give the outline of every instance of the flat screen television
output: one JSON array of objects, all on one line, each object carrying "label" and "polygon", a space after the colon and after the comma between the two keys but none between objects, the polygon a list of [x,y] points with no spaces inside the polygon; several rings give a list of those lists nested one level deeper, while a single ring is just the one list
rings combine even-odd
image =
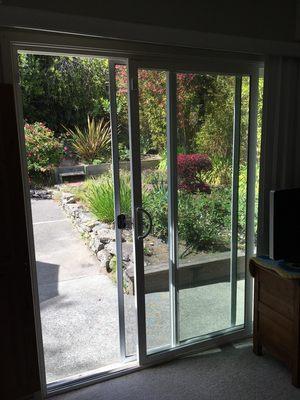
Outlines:
[{"label": "flat screen television", "polygon": [[300,188],[281,190],[270,191],[270,233],[269,237],[270,241],[269,246],[269,257],[275,260],[284,260],[289,262],[300,263]]}]

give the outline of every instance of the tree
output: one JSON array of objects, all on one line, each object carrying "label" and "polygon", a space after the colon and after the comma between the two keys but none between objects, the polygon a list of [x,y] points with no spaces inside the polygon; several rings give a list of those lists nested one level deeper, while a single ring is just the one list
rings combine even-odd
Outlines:
[{"label": "tree", "polygon": [[[108,59],[24,54],[20,54],[19,60],[25,119],[32,123],[38,121],[45,122],[58,136],[63,126],[72,129],[76,126],[85,127],[87,114],[97,119],[109,120],[109,104]],[[183,153],[199,153],[208,154],[215,166],[219,162],[219,171],[223,173],[226,182],[231,172],[232,138],[235,80],[235,76],[213,75],[201,73],[177,73],[178,150]],[[166,138],[167,76],[166,71],[139,69],[138,76],[141,153],[156,152],[163,153],[166,149]],[[126,65],[116,65],[118,123],[119,127],[119,142],[128,146],[127,69]],[[249,77],[243,77],[242,94],[241,153],[241,163],[247,162],[249,97]],[[262,98],[262,90],[260,90],[259,106],[261,110]],[[258,127],[260,133],[261,118],[259,113]]]},{"label": "tree", "polygon": [[76,125],[83,127],[86,123],[86,118],[88,114],[99,119],[103,116],[107,121],[109,117],[108,67],[108,59],[75,57],[55,56],[27,54],[19,54],[19,63],[20,77],[23,100],[24,117],[27,122],[32,123],[37,121],[45,122],[50,129],[54,130],[57,135],[64,130],[62,127],[72,128]]},{"label": "tree", "polygon": [[[139,115],[142,152],[146,152],[152,149],[162,152],[166,149],[166,119],[167,97],[166,89],[167,83],[166,71],[139,69],[138,74],[139,106]],[[186,73],[177,73],[177,104],[178,126],[178,145],[187,153],[195,150],[195,138],[196,134],[204,120],[206,99],[214,96],[214,77],[202,74]],[[120,102],[123,95],[123,105],[124,103],[124,96],[127,95],[127,72],[125,66],[117,66],[117,84]]]},{"label": "tree", "polygon": [[185,153],[192,153],[198,150],[196,144],[197,133],[204,124],[207,114],[207,104],[212,102],[216,95],[216,89],[215,77],[206,74],[184,73],[177,73],[177,100],[178,132],[178,144]]}]

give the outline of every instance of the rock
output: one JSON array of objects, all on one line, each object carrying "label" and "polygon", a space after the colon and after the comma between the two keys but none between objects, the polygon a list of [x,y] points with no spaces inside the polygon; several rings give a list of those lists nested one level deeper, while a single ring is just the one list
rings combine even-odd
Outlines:
[{"label": "rock", "polygon": [[87,223],[93,221],[95,221],[91,213],[85,211],[81,211],[78,216],[78,219],[79,217],[81,223]]},{"label": "rock", "polygon": [[63,193],[61,199],[62,204],[74,204],[76,201],[74,195],[71,193]]},{"label": "rock", "polygon": [[97,234],[101,242],[106,244],[112,241],[115,241],[115,231],[112,229],[108,229],[102,228],[104,229],[99,229],[97,232]]},{"label": "rock", "polygon": [[91,220],[87,222],[86,225],[90,227],[90,228],[92,232],[92,229],[96,226],[98,222],[95,220]]},{"label": "rock", "polygon": [[102,222],[97,221],[95,226],[94,226],[92,230],[93,232],[93,234],[98,235],[98,232],[104,229],[109,229],[109,225],[105,223],[100,223]]},{"label": "rock", "polygon": [[127,276],[132,280],[134,279],[134,264],[131,262],[129,263],[125,266],[125,271]]},{"label": "rock", "polygon": [[91,228],[86,224],[81,224],[79,223],[80,226],[83,232],[87,232],[87,233],[91,232]]},{"label": "rock", "polygon": [[64,200],[67,200],[74,197],[74,195],[72,193],[68,192],[63,192],[61,197],[63,201]]},{"label": "rock", "polygon": [[105,246],[105,248],[110,254],[115,255],[116,255],[116,242],[112,242],[114,241],[110,242]]},{"label": "rock", "polygon": [[89,243],[90,250],[97,254],[100,250],[104,249],[104,245],[100,240],[99,238],[95,237],[96,238],[92,238]]},{"label": "rock", "polygon": [[[91,232],[95,225],[97,225],[97,221],[94,218],[89,212],[85,212],[81,206],[78,206],[77,211],[78,212],[72,212],[72,215],[75,219],[74,223],[78,228],[81,232]],[[70,207],[70,205],[66,205],[66,207]]]},{"label": "rock", "polygon": [[53,195],[52,191],[44,189],[38,189],[40,190],[34,189],[36,190],[30,190],[30,197],[34,199],[52,199],[52,195]]},{"label": "rock", "polygon": [[[125,242],[125,243],[122,244],[122,259],[127,262],[131,260],[133,257],[133,245],[134,244]],[[105,246],[106,250],[110,252],[110,254],[115,255],[116,255],[116,243],[114,242],[110,242]]]},{"label": "rock", "polygon": [[97,259],[98,259],[100,263],[100,267],[109,270],[109,264],[112,257],[112,255],[105,249],[103,249],[97,252]]},{"label": "rock", "polygon": [[132,230],[125,229],[123,230],[122,231],[122,235],[125,239],[125,241],[127,241],[131,242],[132,240]]},{"label": "rock", "polygon": [[77,219],[77,225],[81,227],[81,229],[85,232],[90,232],[88,233],[92,232],[92,228],[93,228],[96,222],[94,221],[88,221],[85,223],[81,223],[83,222],[79,219]]},{"label": "rock", "polygon": [[129,261],[133,259],[133,243],[127,242],[126,242],[122,244],[122,257],[124,261]]},{"label": "rock", "polygon": [[73,218],[77,218],[80,211],[80,206],[79,206],[76,204],[66,204],[65,206],[64,204],[64,209],[69,216],[70,214]]},{"label": "rock", "polygon": [[78,231],[82,234],[86,234],[87,232],[83,229],[81,225],[79,224],[80,225],[76,225]]}]

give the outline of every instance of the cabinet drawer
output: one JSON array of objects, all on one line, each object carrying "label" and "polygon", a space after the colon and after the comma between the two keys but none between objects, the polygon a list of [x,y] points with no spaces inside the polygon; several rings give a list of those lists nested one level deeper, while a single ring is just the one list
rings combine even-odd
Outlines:
[{"label": "cabinet drawer", "polygon": [[291,320],[294,318],[294,305],[295,287],[293,281],[287,280],[280,277],[273,273],[267,272],[261,270],[259,273],[259,301],[272,309],[282,315]]}]

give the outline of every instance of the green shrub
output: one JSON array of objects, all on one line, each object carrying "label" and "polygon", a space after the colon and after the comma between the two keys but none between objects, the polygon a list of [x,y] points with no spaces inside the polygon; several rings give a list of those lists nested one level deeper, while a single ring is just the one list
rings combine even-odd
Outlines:
[{"label": "green shrub", "polygon": [[92,161],[92,165],[100,165],[105,162],[105,159],[103,158],[99,158],[101,159],[95,159]]},{"label": "green shrub", "polygon": [[[107,175],[97,180],[90,180],[85,187],[85,192],[82,196],[83,201],[87,204],[89,209],[100,221],[108,223],[114,223],[114,188],[112,179],[110,175]],[[128,175],[122,174],[120,177],[120,194],[121,212],[129,216],[131,215],[131,193],[130,180]]]},{"label": "green shrub", "polygon": [[101,159],[101,156],[107,155],[109,150],[108,146],[110,142],[111,138],[110,131],[110,126],[109,122],[105,122],[103,118],[97,122],[95,119],[88,116],[87,119],[87,128],[82,130],[77,125],[74,130],[66,130],[69,136],[71,145],[75,154],[77,154],[80,159],[88,163],[92,163],[96,159]]},{"label": "green shrub", "polygon": [[144,169],[142,173],[142,184],[146,186],[146,190],[150,187],[158,187],[163,184],[163,185],[167,185],[167,173],[168,172],[155,169],[156,170],[150,169]]},{"label": "green shrub", "polygon": [[[186,255],[190,251],[215,251],[229,248],[231,207],[231,197],[230,190],[226,188],[212,190],[211,194],[201,193],[196,195],[184,192],[179,192],[178,199],[178,229],[179,241],[185,245],[185,249],[182,256]],[[151,214],[153,221],[153,234],[167,242],[168,234],[168,189],[166,183],[161,182],[153,185],[148,191],[144,190],[145,191],[143,202],[145,207]]]},{"label": "green shrub", "polygon": [[124,143],[119,143],[119,159],[122,161],[126,161],[130,160],[130,151]]},{"label": "green shrub", "polygon": [[146,184],[143,190],[143,205],[150,213],[152,217],[153,224],[153,228],[152,233],[159,238],[167,242],[168,234],[168,193],[167,184],[163,180],[159,181],[158,176],[156,182],[154,179],[155,175],[151,175],[153,180]]},{"label": "green shrub", "polygon": [[186,194],[180,194],[178,204],[178,228],[179,240],[185,241],[185,250],[182,256],[192,250],[199,251],[214,251],[228,249],[230,246],[230,232],[231,202],[230,191],[227,189],[215,189],[209,194],[203,194],[196,195]]},{"label": "green shrub", "polygon": [[211,158],[212,166],[212,170],[202,172],[201,176],[202,176],[203,180],[213,186],[226,186],[231,185],[232,177],[232,160],[230,157],[226,158],[216,157]]},{"label": "green shrub", "polygon": [[58,139],[55,138],[54,133],[41,122],[36,122],[32,124],[25,123],[24,130],[28,170],[30,178],[34,180],[48,180],[54,167],[58,165],[63,155],[63,146]]}]

